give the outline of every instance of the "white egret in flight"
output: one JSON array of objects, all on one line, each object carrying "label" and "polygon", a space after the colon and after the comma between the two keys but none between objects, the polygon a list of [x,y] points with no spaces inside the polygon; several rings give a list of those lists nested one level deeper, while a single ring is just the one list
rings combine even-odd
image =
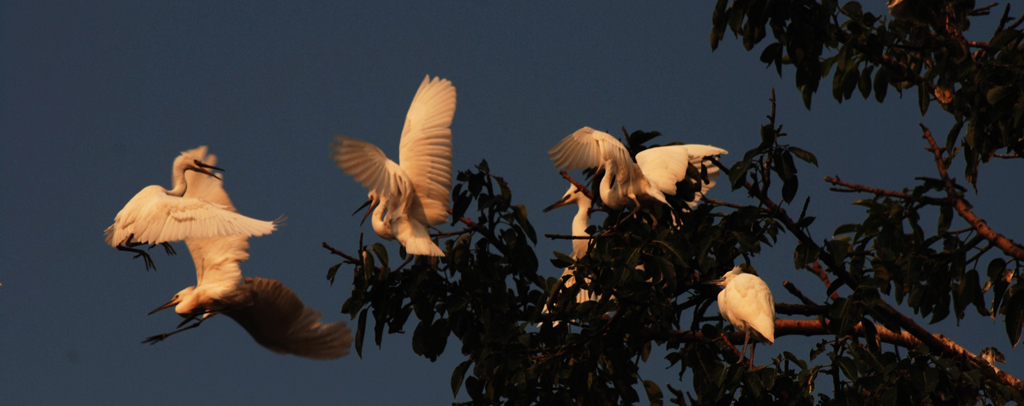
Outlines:
[{"label": "white egret in flight", "polygon": [[[751,268],[737,266],[728,272],[719,280],[711,282],[725,288],[718,294],[718,304],[722,317],[745,335],[742,357],[745,357],[747,345],[752,336],[756,341],[774,342],[774,332],[775,306],[772,294],[766,283],[753,273]],[[751,345],[751,361],[753,357],[753,345]]]},{"label": "white egret in flight", "polygon": [[[653,199],[670,206],[665,195],[675,195],[677,183],[686,178],[687,168],[691,164],[699,168],[704,160],[713,156],[728,153],[723,149],[711,146],[694,144],[662,146],[649,148],[637,154],[635,162],[627,148],[610,134],[587,127],[583,127],[565,138],[548,151],[555,166],[567,170],[594,168],[604,172],[599,191],[603,204],[617,211],[628,205],[639,207],[641,199]],[[702,182],[701,194],[688,203],[692,208],[702,195],[715,184],[714,180],[718,173],[717,166],[707,165],[707,183]]]},{"label": "white egret in flight", "polygon": [[349,137],[337,136],[332,156],[339,167],[369,190],[368,198],[373,217],[371,222],[376,233],[386,239],[398,239],[409,254],[418,255],[443,256],[443,252],[430,238],[428,227],[447,221],[452,181],[452,148],[450,127],[456,107],[456,90],[450,81],[428,75],[421,84],[409,108],[400,140],[398,164],[391,160],[375,145]]},{"label": "white egret in flight", "polygon": [[185,196],[189,186],[185,175],[189,172],[198,172],[207,177],[217,178],[208,169],[220,169],[202,162],[201,157],[194,154],[200,150],[205,154],[205,146],[191,151],[182,152],[174,161],[172,169],[172,190],[167,190],[157,185],[147,186],[135,195],[116,216],[113,224],[105,230],[105,239],[108,244],[122,250],[130,251],[144,257],[146,268],[155,267],[147,252],[133,247],[146,244],[164,244],[169,253],[174,253],[166,243],[191,238],[204,238],[233,235],[258,236],[268,234],[276,229],[276,222],[253,219],[229,210],[225,206],[198,198]]},{"label": "white egret in flight", "polygon": [[[238,264],[248,259],[248,235],[226,236],[185,240],[196,266],[197,285],[184,288],[169,302],[154,310],[150,314],[174,306],[177,313],[186,319],[181,325],[198,318],[196,323],[172,332],[149,337],[145,342],[156,343],[176,333],[196,327],[207,318],[218,313],[223,313],[237,322],[261,345],[273,351],[320,359],[334,359],[348,354],[352,341],[351,330],[342,322],[321,325],[321,314],[314,309],[305,306],[296,294],[279,281],[261,278],[243,278]],[[187,179],[193,185],[185,196],[199,198],[220,205],[228,210],[235,210],[219,179],[206,177]],[[211,154],[206,160],[211,164],[215,163],[216,157]],[[201,156],[205,153],[204,149],[196,152]]]}]

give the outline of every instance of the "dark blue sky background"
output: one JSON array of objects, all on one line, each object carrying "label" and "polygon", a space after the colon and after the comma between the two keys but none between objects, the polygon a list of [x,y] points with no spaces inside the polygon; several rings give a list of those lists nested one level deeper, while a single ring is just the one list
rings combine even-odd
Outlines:
[{"label": "dark blue sky background", "polygon": [[[287,225],[272,235],[251,240],[251,259],[241,265],[245,275],[279,279],[332,321],[349,319],[338,311],[349,294],[350,269],[343,268],[333,287],[323,277],[337,260],[320,247],[322,240],[353,253],[361,231],[371,243],[378,238],[349,214],[365,200],[365,190],[333,165],[327,145],[335,134],[372,140],[394,159],[405,114],[417,86],[427,73],[452,80],[459,94],[453,126],[455,170],[466,170],[483,159],[511,184],[515,200],[526,205],[538,233],[568,233],[573,210],[540,213],[568,188],[545,154],[559,139],[586,125],[621,136],[620,128],[662,131],[660,141],[711,144],[732,152],[722,160],[729,165],[758,143],[773,86],[778,94],[778,116],[792,143],[817,154],[821,167],[801,167],[801,195],[814,194],[809,214],[817,216],[815,239],[828,238],[836,226],[864,217],[850,195],[826,194],[825,175],[879,187],[898,188],[935,171],[917,127],[922,121],[943,135],[951,122],[935,104],[925,119],[917,111],[915,96],[902,99],[892,90],[885,105],[856,98],[839,105],[824,90],[809,111],[803,107],[789,71],[781,79],[730,36],[715,53],[708,46],[712,1],[630,6],[620,2],[419,2],[267,2],[263,1],[65,2],[9,1],[0,6],[0,132],[3,136],[0,243],[0,392],[5,404],[323,404],[447,404],[453,401],[448,379],[459,358],[458,344],[434,364],[413,354],[408,335],[387,335],[380,350],[368,340],[364,354],[326,363],[272,353],[260,347],[231,319],[216,317],[199,328],[153,346],[139,344],[144,337],[172,329],[180,319],[169,311],[151,316],[145,314],[196,280],[193,265],[182,243],[177,257],[154,256],[160,271],[145,273],[142,263],[103,244],[103,232],[120,208],[141,188],[155,183],[169,188],[171,162],[180,151],[207,144],[226,170],[225,187],[241,213],[268,220],[287,214]],[[979,215],[1021,242],[1021,166],[999,161],[982,169],[979,196],[969,195]],[[780,286],[789,279],[818,301],[825,295],[818,281],[792,266],[793,241],[787,237],[752,260],[780,302],[796,303]],[[986,346],[1000,346],[1009,359],[1008,372],[1024,377],[1019,355],[1007,346],[1002,322],[976,318],[959,326],[950,320],[928,328],[951,337],[976,353]],[[759,348],[758,363],[785,350],[804,357],[819,338],[781,337],[773,347]],[[570,252],[569,242],[542,239],[536,249],[544,274],[561,274],[548,263],[552,251]],[[664,360],[656,357],[642,370],[643,378],[683,386]],[[721,185],[711,192],[716,199],[746,204],[746,197]],[[989,17],[967,34],[975,39],[988,39],[995,17]],[[869,8],[884,13],[881,0]]]}]

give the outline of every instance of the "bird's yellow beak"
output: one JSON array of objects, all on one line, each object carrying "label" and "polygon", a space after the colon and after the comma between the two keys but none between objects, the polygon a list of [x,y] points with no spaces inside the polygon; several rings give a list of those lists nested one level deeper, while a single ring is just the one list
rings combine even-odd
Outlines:
[{"label": "bird's yellow beak", "polygon": [[171,307],[176,306],[180,301],[181,300],[176,297],[169,302],[164,304],[148,313],[148,315],[151,315],[157,312],[165,309]]}]

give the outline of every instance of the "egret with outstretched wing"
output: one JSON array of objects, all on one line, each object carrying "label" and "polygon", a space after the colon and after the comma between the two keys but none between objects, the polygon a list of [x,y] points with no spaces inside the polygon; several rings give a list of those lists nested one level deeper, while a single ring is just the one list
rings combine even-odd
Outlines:
[{"label": "egret with outstretched wing", "polygon": [[401,137],[398,163],[391,160],[375,145],[349,137],[337,136],[332,155],[337,166],[367,188],[373,228],[384,239],[398,239],[409,254],[418,255],[443,256],[444,252],[430,239],[428,227],[447,221],[452,181],[452,148],[450,127],[456,107],[456,92],[450,81],[438,78],[430,79],[429,74],[421,84],[408,111]]},{"label": "egret with outstretched wing", "polygon": [[[201,150],[205,154],[205,146],[191,151],[182,152],[175,160],[172,167],[172,190],[167,190],[158,185],[147,186],[134,196],[115,217],[114,223],[105,230],[105,239],[108,244],[122,250],[130,251],[144,257],[146,268],[155,267],[147,253],[134,247],[147,244],[152,245],[192,238],[204,238],[233,235],[258,236],[268,234],[276,229],[276,222],[253,219],[228,209],[222,205],[198,198],[185,195],[190,186],[185,174],[195,171],[204,175],[192,179],[207,177],[217,178],[209,169],[220,169],[204,163],[195,153]],[[168,248],[169,254],[174,251]]]},{"label": "egret with outstretched wing", "polygon": [[[342,322],[321,325],[319,312],[304,305],[295,293],[278,281],[264,278],[243,278],[239,264],[249,258],[247,235],[227,236],[185,240],[195,264],[198,284],[184,288],[169,301],[149,314],[174,306],[176,313],[186,318],[182,325],[192,320],[197,320],[193,325],[171,332],[150,337],[144,342],[155,343],[179,332],[196,327],[207,318],[218,313],[223,313],[237,322],[261,345],[278,353],[288,353],[316,359],[334,359],[348,354],[352,341],[351,330]],[[234,207],[223,188],[222,180],[207,177],[187,179],[193,185],[185,195],[218,204],[233,212]],[[205,157],[204,150],[194,152],[211,165],[216,162],[216,156]]]}]

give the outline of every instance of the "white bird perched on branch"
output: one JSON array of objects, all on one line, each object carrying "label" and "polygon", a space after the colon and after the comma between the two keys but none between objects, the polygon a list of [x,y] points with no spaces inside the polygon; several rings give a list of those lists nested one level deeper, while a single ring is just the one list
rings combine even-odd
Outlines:
[{"label": "white bird perched on branch", "polygon": [[[287,353],[318,359],[334,359],[348,354],[352,341],[351,330],[342,322],[321,325],[320,313],[303,305],[297,295],[277,280],[258,278],[243,278],[238,264],[248,259],[248,237],[244,235],[185,240],[196,266],[197,285],[187,287],[174,296],[171,301],[154,310],[150,314],[174,306],[176,313],[187,319],[181,325],[198,318],[195,323],[175,331],[150,337],[145,342],[156,343],[173,334],[193,328],[212,315],[222,313],[235,320],[261,345],[278,353]],[[199,198],[221,205],[228,210],[235,210],[223,187],[221,180],[207,177],[187,179],[193,185],[185,196]],[[216,156],[202,157],[211,165],[215,163]],[[206,155],[204,149],[190,151],[200,156]]]},{"label": "white bird perched on branch", "polygon": [[[686,178],[687,168],[691,164],[699,168],[704,160],[715,155],[727,154],[726,150],[711,146],[694,144],[653,147],[638,153],[634,162],[627,148],[610,134],[587,127],[583,127],[565,138],[548,151],[555,166],[567,170],[594,168],[604,172],[599,191],[603,203],[616,211],[630,205],[639,207],[641,199],[653,199],[671,206],[664,195],[675,195],[677,183]],[[718,171],[717,166],[709,165],[706,170],[708,183],[702,181],[701,193],[688,203],[692,208],[705,192],[714,186]]]},{"label": "white bird perched on branch", "polygon": [[375,145],[349,137],[337,136],[332,155],[337,166],[368,189],[369,209],[373,211],[372,225],[378,235],[386,239],[398,239],[409,254],[418,255],[443,256],[444,252],[430,239],[428,227],[447,221],[452,179],[451,125],[456,105],[456,90],[449,80],[427,76],[421,84],[409,108],[402,133],[399,150],[399,164],[392,161]]},{"label": "white bird perched on branch", "polygon": [[[544,209],[543,212],[547,212],[556,208],[568,205],[572,203],[576,203],[578,207],[577,214],[574,216],[572,224],[572,237],[585,237],[589,236],[586,231],[589,225],[590,211],[592,204],[592,200],[588,197],[573,184],[562,198],[557,202]],[[575,238],[572,240],[573,248],[571,256],[574,260],[578,260],[587,254],[589,243],[588,239]],[[569,266],[563,272],[562,278],[569,277],[564,284],[565,287],[571,287],[576,283],[575,266]],[[596,296],[585,288],[581,288],[578,293],[576,300],[580,303],[590,300],[596,300]]]},{"label": "white bird perched on branch", "polygon": [[[753,273],[752,268],[737,266],[728,272],[719,280],[711,282],[725,288],[718,294],[718,304],[722,317],[745,335],[741,359],[745,357],[747,345],[752,336],[756,341],[765,341],[770,344],[774,342],[774,330],[775,308],[772,294],[766,283]],[[753,357],[753,345],[751,345],[751,361]]]},{"label": "white bird perched on branch", "polygon": [[233,235],[258,236],[268,234],[275,230],[277,222],[253,219],[229,210],[225,206],[198,198],[185,196],[189,185],[185,175],[189,172],[201,173],[200,177],[217,177],[208,169],[222,169],[203,163],[201,156],[196,156],[195,152],[205,153],[206,147],[200,147],[191,151],[182,152],[174,161],[172,168],[172,190],[167,190],[158,185],[147,186],[135,195],[116,216],[113,224],[105,230],[105,241],[120,250],[130,251],[144,257],[146,268],[155,267],[147,252],[133,247],[141,245],[163,244],[170,254],[174,251],[165,243],[191,238],[204,238]]}]

